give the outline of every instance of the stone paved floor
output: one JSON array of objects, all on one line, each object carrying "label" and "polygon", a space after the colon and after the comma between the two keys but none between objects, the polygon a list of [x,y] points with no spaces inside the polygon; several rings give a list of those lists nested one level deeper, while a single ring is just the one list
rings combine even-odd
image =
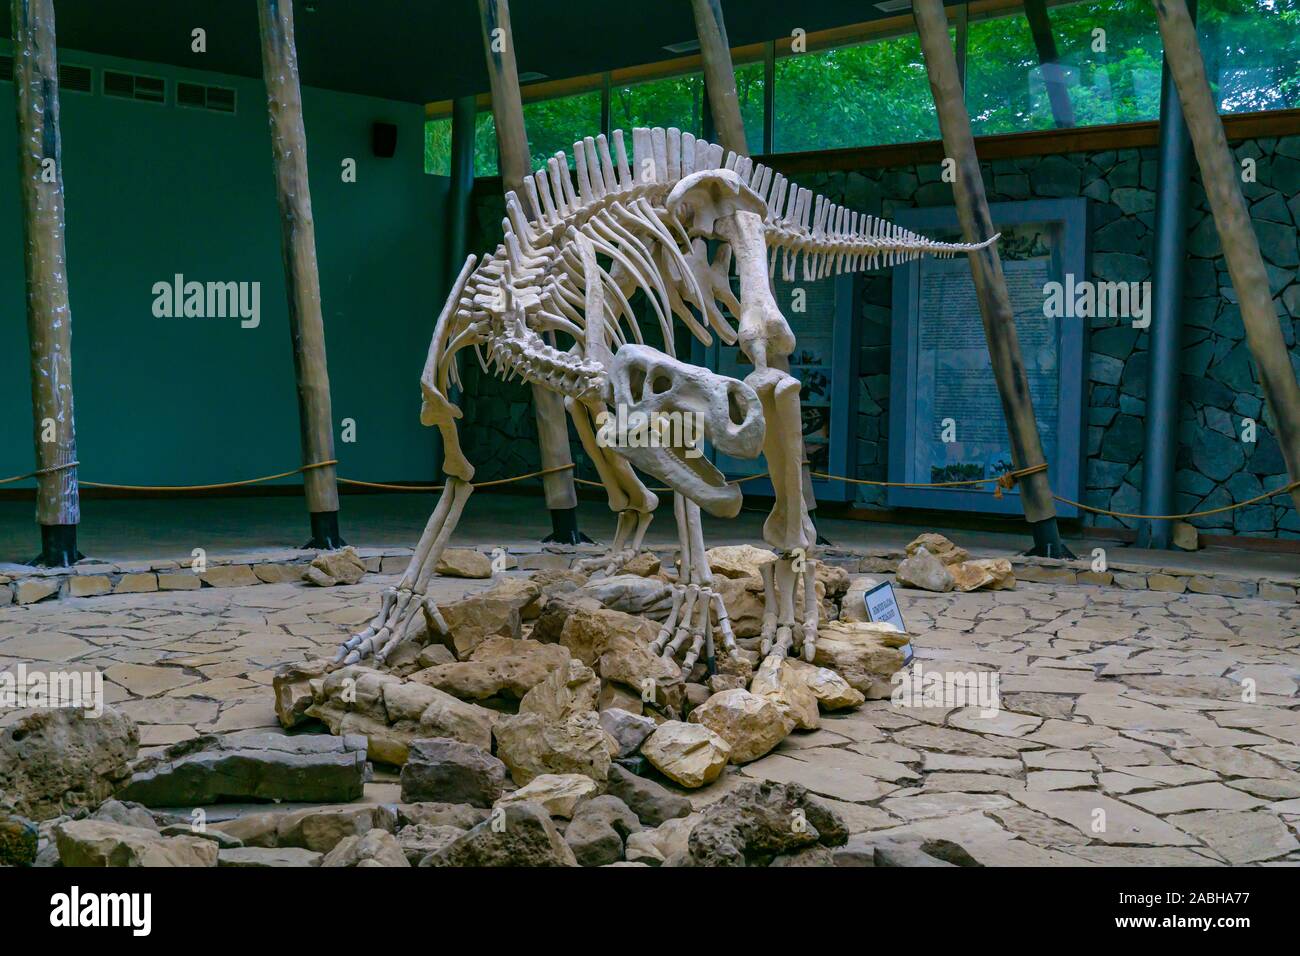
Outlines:
[{"label": "stone paved floor", "polygon": [[[990,671],[999,675],[1002,709],[989,719],[975,708],[905,707],[878,700],[842,716],[825,715],[820,730],[792,735],[774,753],[728,774],[692,799],[705,804],[747,777],[798,781],[835,803],[855,833],[888,831],[955,840],[985,864],[1131,864],[1300,863],[1300,697],[1300,607],[1265,601],[1026,584],[1011,592],[939,595],[899,592],[905,617],[917,640],[917,661],[926,672]],[[395,579],[371,574],[360,585],[321,590],[294,584],[105,597],[0,609],[0,667],[97,668],[105,671],[107,698],[139,721],[144,746],[161,746],[196,734],[276,727],[269,686],[276,665],[326,652],[374,611],[379,590]],[[456,596],[486,583],[435,579],[434,598]]]}]

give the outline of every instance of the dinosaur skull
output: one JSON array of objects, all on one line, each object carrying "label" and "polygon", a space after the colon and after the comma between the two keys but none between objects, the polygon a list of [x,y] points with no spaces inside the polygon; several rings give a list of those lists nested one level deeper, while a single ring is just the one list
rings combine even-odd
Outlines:
[{"label": "dinosaur skull", "polygon": [[665,208],[688,227],[689,235],[710,238],[724,238],[715,234],[715,223],[742,210],[756,214],[760,221],[767,215],[767,205],[761,197],[748,187],[737,173],[728,169],[712,169],[691,174],[682,179],[670,192],[665,202]]},{"label": "dinosaur skull", "polygon": [[760,403],[754,389],[742,382],[681,361],[645,345],[625,345],[616,352],[608,375],[616,410],[599,421],[602,441],[641,469],[683,493],[716,517],[733,517],[741,507],[742,493],[703,456],[703,440],[709,440],[719,452],[738,458],[754,458],[762,449],[765,427]]}]

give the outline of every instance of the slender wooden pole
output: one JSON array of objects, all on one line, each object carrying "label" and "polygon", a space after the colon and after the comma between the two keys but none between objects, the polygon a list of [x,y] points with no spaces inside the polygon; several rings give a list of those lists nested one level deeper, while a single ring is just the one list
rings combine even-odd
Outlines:
[{"label": "slender wooden pole", "polygon": [[[966,242],[980,242],[995,234],[983,184],[942,0],[914,0],[913,9],[937,113],[946,156],[955,162],[954,201]],[[992,366],[1008,429],[1013,462],[1017,470],[1045,462],[1007,287],[996,248],[990,247],[969,256]],[[1022,479],[1019,484],[1022,507],[1035,535],[1035,553],[1058,557],[1067,553],[1060,541],[1048,472],[1039,472]]]},{"label": "slender wooden pole", "polygon": [[[306,143],[294,33],[292,0],[258,0],[258,7],[264,77],[267,89],[272,151],[282,229],[281,240],[298,397],[302,462],[306,466],[334,459],[331,402],[307,162]],[[335,466],[312,467],[303,472],[304,491],[312,522],[312,537],[306,547],[333,548],[343,545],[338,528],[338,497]]]},{"label": "slender wooden pole", "polygon": [[[1262,392],[1276,426],[1277,440],[1291,480],[1300,482],[1300,391],[1270,291],[1269,281],[1247,206],[1240,189],[1241,170],[1230,151],[1206,73],[1193,19],[1184,0],[1154,0],[1165,56],[1181,101],[1182,109],[1241,314],[1248,347],[1254,358]],[[1300,486],[1291,491],[1296,507],[1300,511]]]},{"label": "slender wooden pole", "polygon": [[[483,41],[489,75],[502,178],[506,191],[513,190],[527,210],[528,200],[522,185],[524,178],[531,174],[531,162],[522,106],[508,0],[479,0]],[[572,464],[566,415],[562,398],[554,392],[533,384],[532,391],[542,469],[552,469]],[[571,469],[543,476],[546,501],[552,517],[553,533],[545,539],[577,544],[582,538],[576,523],[576,492]]]},{"label": "slender wooden pole", "polygon": [[37,478],[36,515],[42,534],[42,554],[35,560],[41,565],[65,566],[77,560],[76,532],[80,517],[75,425],[71,369],[71,319],[67,283],[55,23],[53,0],[12,0],[12,18],[20,183],[23,208],[31,385]]},{"label": "slender wooden pole", "polygon": [[745,132],[736,90],[734,70],[722,12],[719,0],[691,0],[700,44],[707,92],[716,136],[722,146],[741,155],[748,155]]}]

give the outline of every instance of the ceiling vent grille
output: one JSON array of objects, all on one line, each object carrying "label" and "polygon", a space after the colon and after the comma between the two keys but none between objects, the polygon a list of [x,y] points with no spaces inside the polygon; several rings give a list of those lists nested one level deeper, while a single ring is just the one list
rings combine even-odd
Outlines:
[{"label": "ceiling vent grille", "polygon": [[105,96],[130,99],[160,104],[165,103],[165,81],[159,78],[139,75],[116,71],[105,70],[103,74],[103,92]]},{"label": "ceiling vent grille", "polygon": [[235,89],[185,82],[177,82],[176,105],[183,108],[202,109],[229,114],[236,113],[236,93]]}]

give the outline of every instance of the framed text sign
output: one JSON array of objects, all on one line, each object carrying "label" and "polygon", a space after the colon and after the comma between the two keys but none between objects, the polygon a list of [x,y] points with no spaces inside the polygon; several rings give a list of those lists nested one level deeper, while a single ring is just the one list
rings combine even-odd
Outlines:
[{"label": "framed text sign", "polygon": [[[968,258],[960,255],[951,259],[923,258],[894,269],[891,353],[889,474],[890,482],[933,483],[995,477],[1013,469],[1007,428],[993,373]],[[1053,282],[1069,288],[1086,280],[1086,199],[1063,199],[991,204],[990,211],[996,228],[1003,234],[998,246],[1052,487],[1056,493],[1078,501],[1082,477],[1088,318],[1050,317],[1046,302]],[[993,483],[952,488],[888,488],[888,506],[1019,514],[1018,488],[995,497]],[[898,210],[893,218],[900,225],[938,239],[960,240],[955,207]],[[1061,517],[1075,517],[1078,509],[1058,504]]]}]

